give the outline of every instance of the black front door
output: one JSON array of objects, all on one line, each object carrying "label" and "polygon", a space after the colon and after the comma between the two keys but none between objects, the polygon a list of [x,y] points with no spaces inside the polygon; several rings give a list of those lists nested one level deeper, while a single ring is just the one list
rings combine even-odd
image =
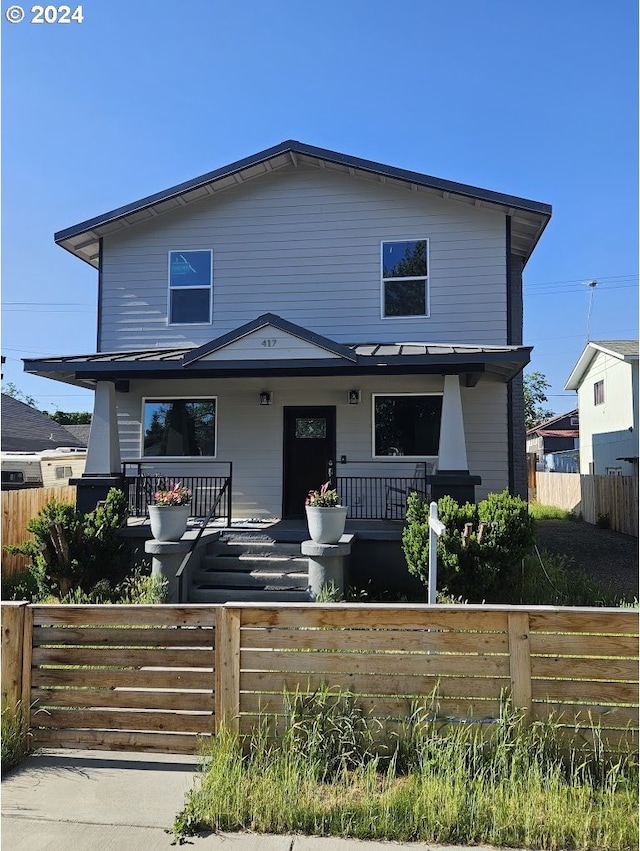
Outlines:
[{"label": "black front door", "polygon": [[335,407],[284,407],[284,462],[283,485],[283,517],[300,517],[304,515],[305,498],[310,490],[320,488],[328,479],[335,483]]}]

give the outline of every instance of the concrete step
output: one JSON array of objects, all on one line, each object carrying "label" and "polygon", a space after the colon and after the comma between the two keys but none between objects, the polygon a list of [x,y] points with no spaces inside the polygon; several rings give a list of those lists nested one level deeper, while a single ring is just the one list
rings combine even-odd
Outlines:
[{"label": "concrete step", "polygon": [[262,555],[248,554],[230,555],[226,553],[215,553],[203,556],[201,560],[201,569],[216,571],[234,571],[249,572],[255,570],[274,569],[282,572],[291,571],[306,571],[308,567],[308,559],[300,555],[296,556],[273,554],[275,555]]},{"label": "concrete step", "polygon": [[241,555],[245,554],[250,555],[266,555],[273,554],[295,556],[301,554],[301,548],[299,543],[286,543],[270,541],[251,540],[226,542],[223,538],[210,546],[209,553],[214,554]]},{"label": "concrete step", "polygon": [[199,570],[194,573],[192,583],[194,587],[203,586],[225,588],[232,587],[236,588],[301,589],[308,587],[308,572],[284,572],[272,570],[255,570],[247,573],[238,571],[215,571]]},{"label": "concrete step", "polygon": [[191,588],[190,595],[190,602],[199,603],[253,602],[310,602],[310,597],[307,591],[278,590],[234,589],[223,589],[201,586]]}]

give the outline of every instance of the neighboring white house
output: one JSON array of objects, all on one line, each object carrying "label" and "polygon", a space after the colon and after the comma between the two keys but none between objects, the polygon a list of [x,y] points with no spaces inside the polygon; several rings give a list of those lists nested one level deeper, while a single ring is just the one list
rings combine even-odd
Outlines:
[{"label": "neighboring white house", "polygon": [[122,460],[141,471],[164,470],[173,477],[232,469],[233,515],[240,517],[301,516],[305,493],[330,478],[340,485],[353,517],[385,517],[389,479],[436,470],[433,491],[469,499],[505,489],[527,495],[522,370],[529,361],[531,348],[522,345],[522,271],[551,216],[550,206],[290,141],[57,233],[55,242],[98,271],[98,352],[25,361],[26,371],[97,391],[85,477],[95,496],[120,474]]},{"label": "neighboring white house", "polygon": [[638,341],[632,340],[590,341],[581,355],[566,384],[565,390],[577,390],[580,428],[580,472],[584,474],[605,475],[631,475],[638,472]]}]

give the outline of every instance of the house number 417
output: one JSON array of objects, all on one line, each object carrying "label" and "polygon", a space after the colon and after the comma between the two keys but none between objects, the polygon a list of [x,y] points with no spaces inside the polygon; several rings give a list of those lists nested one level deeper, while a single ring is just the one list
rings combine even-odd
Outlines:
[{"label": "house number 417", "polygon": [[266,338],[262,340],[261,344],[263,347],[270,348],[275,347],[278,341],[274,338]]}]

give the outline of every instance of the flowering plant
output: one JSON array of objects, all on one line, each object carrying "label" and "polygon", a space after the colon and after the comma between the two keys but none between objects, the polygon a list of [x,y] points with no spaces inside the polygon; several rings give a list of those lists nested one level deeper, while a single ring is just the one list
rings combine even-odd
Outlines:
[{"label": "flowering plant", "polygon": [[339,497],[336,489],[330,489],[330,481],[328,481],[318,490],[311,490],[308,495],[305,502],[306,506],[323,507],[337,507],[339,504]]},{"label": "flowering plant", "polygon": [[154,495],[154,504],[158,506],[180,506],[188,504],[191,498],[191,490],[180,483],[175,483],[170,489],[157,491]]}]

